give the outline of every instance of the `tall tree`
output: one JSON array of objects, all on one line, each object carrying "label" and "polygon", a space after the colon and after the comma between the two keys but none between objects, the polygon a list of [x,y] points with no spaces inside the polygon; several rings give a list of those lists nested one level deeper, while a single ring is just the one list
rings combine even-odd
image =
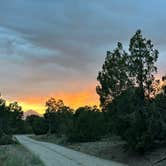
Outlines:
[{"label": "tall tree", "polygon": [[156,60],[157,62],[158,56],[158,51],[155,49],[154,48],[152,43],[151,40],[149,40],[145,39],[142,35],[141,30],[137,30],[137,31],[133,37],[131,38],[129,47],[130,55],[130,73],[132,78],[134,78],[135,85],[136,84],[139,88],[139,95],[142,101],[146,98],[144,97],[150,97],[150,94],[153,89],[152,88],[152,84],[154,80],[154,72],[157,72],[157,68],[155,65]]},{"label": "tall tree", "polygon": [[22,107],[17,103],[19,102],[12,102],[14,103],[10,103],[8,107],[8,108],[12,113],[13,111],[13,116],[15,120],[22,120],[23,116],[23,114]]},{"label": "tall tree", "polygon": [[1,131],[6,132],[7,131],[8,133],[9,123],[9,119],[8,121],[9,117],[8,119],[9,113],[9,111],[7,111],[6,106],[6,100],[4,100],[1,96],[0,94],[0,130],[3,130]]},{"label": "tall tree", "polygon": [[72,109],[70,107],[66,106],[65,105],[62,100],[57,100],[57,102],[54,98],[50,98],[46,103],[46,106],[47,108],[45,113],[44,116],[47,121],[49,125],[49,133],[54,133],[61,134],[61,132],[63,133],[70,120],[70,118],[72,115]]},{"label": "tall tree", "polygon": [[14,127],[13,128],[13,132],[15,133],[19,133],[22,129],[23,131],[23,119],[22,121],[23,117],[23,113],[22,108],[18,103],[19,102],[12,102],[14,103],[10,103],[8,107],[7,108],[7,109],[10,113],[10,121],[9,119],[10,123],[10,126]]},{"label": "tall tree", "polygon": [[123,49],[123,47],[121,43],[117,43],[117,48],[111,52],[112,51],[107,51],[107,55],[105,59],[105,61],[102,67],[102,72],[101,70],[98,74],[97,80],[99,81],[100,85],[99,84],[96,88],[96,90],[100,97],[100,100],[102,108],[103,108],[114,98],[120,94],[121,94],[122,91],[127,89],[131,84],[131,82],[129,78],[128,61],[128,55]]}]

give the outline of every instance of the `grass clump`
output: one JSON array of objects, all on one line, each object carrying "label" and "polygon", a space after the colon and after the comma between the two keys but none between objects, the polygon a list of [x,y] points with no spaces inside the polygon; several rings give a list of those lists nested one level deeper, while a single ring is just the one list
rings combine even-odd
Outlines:
[{"label": "grass clump", "polygon": [[1,146],[0,151],[0,166],[44,166],[44,165],[40,160],[38,157],[33,154],[30,153],[30,152],[20,145],[10,145],[6,146]]}]

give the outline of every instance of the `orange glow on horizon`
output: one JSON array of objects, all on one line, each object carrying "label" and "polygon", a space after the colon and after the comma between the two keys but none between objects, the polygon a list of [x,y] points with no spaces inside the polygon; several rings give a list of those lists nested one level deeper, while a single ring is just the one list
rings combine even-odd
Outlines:
[{"label": "orange glow on horizon", "polygon": [[[54,92],[48,95],[44,96],[24,96],[24,98],[16,98],[15,100],[21,105],[24,112],[29,110],[33,110],[41,114],[42,114],[45,112],[46,106],[45,108],[45,103],[49,98],[54,97],[56,100],[61,99],[64,101],[65,105],[69,106],[74,109],[77,109],[78,107],[87,105],[91,106],[95,105],[99,106],[99,97],[96,92],[95,88],[96,86],[96,81],[95,83],[91,83],[88,88],[80,90],[81,91],[67,92]],[[156,75],[156,79],[161,79],[161,77],[160,75]],[[8,101],[7,103],[11,102],[13,100],[6,100]],[[162,84],[161,85],[162,87]]]},{"label": "orange glow on horizon", "polygon": [[90,88],[85,90],[84,90],[80,92],[71,92],[73,93],[67,92],[62,92],[52,93],[51,95],[42,97],[40,96],[33,97],[35,96],[25,98],[24,100],[19,99],[17,100],[20,105],[22,106],[23,110],[23,111],[32,110],[36,111],[41,114],[42,114],[45,112],[46,106],[45,108],[45,103],[50,97],[54,97],[56,100],[61,99],[64,101],[65,105],[70,106],[70,107],[75,109],[81,106],[90,105],[90,106],[97,105],[98,107],[99,103],[99,99],[98,96],[95,91],[95,88]]}]

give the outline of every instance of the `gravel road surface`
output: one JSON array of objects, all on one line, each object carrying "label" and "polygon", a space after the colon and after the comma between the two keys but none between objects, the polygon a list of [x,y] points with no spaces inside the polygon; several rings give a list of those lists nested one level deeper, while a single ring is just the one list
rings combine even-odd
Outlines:
[{"label": "gravel road surface", "polygon": [[60,146],[55,144],[38,141],[32,139],[27,136],[23,135],[18,135],[16,136],[15,136],[20,143],[32,152],[38,156],[42,160],[45,165],[46,166],[127,166],[123,164],[122,164],[107,160],[102,159],[92,156],[79,152]]}]

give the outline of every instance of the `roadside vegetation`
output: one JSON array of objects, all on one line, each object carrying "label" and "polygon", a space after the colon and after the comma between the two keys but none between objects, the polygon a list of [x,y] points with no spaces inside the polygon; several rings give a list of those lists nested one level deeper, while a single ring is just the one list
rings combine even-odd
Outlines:
[{"label": "roadside vegetation", "polygon": [[5,100],[1,97],[0,98],[0,145],[2,145],[13,144],[14,142],[12,139],[13,134],[20,134],[31,133],[32,131],[31,126],[23,120],[23,111],[21,107],[17,102],[10,103],[7,105]]},{"label": "roadside vegetation", "polygon": [[13,137],[14,134],[20,134],[31,133],[32,131],[31,127],[27,122],[23,120],[23,112],[21,106],[16,102],[10,103],[7,105],[5,100],[2,98],[0,98],[0,166],[44,166],[42,163],[39,158],[32,154],[30,152],[20,145],[18,143]]},{"label": "roadside vegetation", "polygon": [[9,145],[5,146],[1,146],[0,149],[0,165],[3,166],[44,166],[42,162],[41,162],[39,158],[32,154],[30,152],[20,145]]}]

